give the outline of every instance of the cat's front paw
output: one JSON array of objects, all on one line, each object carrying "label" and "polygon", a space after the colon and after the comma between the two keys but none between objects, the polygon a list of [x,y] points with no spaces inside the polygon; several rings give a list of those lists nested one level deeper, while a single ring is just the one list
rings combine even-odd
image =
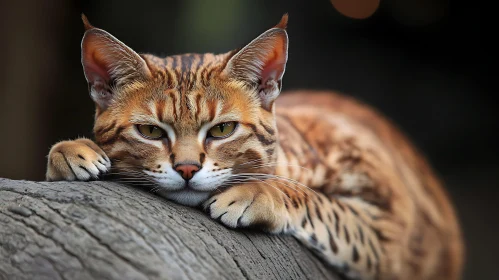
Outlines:
[{"label": "cat's front paw", "polygon": [[288,223],[288,214],[285,208],[283,200],[280,194],[275,191],[269,186],[264,187],[257,184],[255,185],[241,185],[232,187],[219,194],[214,195],[203,204],[204,209],[212,218],[217,220],[229,227],[233,228],[252,227],[275,233],[282,232]]},{"label": "cat's front paw", "polygon": [[111,164],[110,160],[101,148],[97,146],[94,142],[88,139],[82,138],[71,141],[63,141],[56,144],[51,148],[48,157],[48,162],[46,176],[47,181],[58,181],[62,180],[71,181],[85,181],[93,179],[98,179],[100,175],[104,174],[110,170]]}]

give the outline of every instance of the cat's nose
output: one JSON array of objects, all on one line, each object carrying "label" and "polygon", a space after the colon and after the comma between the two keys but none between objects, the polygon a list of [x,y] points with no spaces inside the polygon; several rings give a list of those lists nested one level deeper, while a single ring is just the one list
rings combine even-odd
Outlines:
[{"label": "cat's nose", "polygon": [[189,180],[193,177],[195,172],[199,171],[200,167],[200,166],[192,164],[179,164],[177,165],[176,165],[175,169],[185,180]]}]

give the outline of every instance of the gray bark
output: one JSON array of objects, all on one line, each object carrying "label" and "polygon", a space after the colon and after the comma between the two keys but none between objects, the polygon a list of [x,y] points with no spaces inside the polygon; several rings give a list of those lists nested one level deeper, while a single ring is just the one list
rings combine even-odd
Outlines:
[{"label": "gray bark", "polygon": [[172,203],[145,191],[111,182],[42,182],[16,181],[0,178],[0,279],[188,279],[338,279],[332,271],[292,237],[272,235],[251,231],[229,229],[210,219],[201,211]]}]

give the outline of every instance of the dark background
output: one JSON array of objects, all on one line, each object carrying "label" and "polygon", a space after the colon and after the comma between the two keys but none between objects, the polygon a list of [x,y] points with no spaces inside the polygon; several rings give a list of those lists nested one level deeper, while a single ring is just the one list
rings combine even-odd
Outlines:
[{"label": "dark background", "polygon": [[[497,216],[499,200],[499,165],[496,160],[499,153],[495,131],[498,127],[497,103],[492,94],[492,69],[489,46],[498,32],[485,32],[487,18],[484,13],[488,8],[469,1],[463,3],[440,0],[414,0],[382,1],[374,14],[366,19],[355,19],[344,15],[353,14],[344,8],[346,0],[226,1],[189,0],[177,1],[75,1],[50,0],[46,1],[0,1],[0,53],[2,57],[0,71],[0,177],[43,181],[47,154],[51,145],[58,141],[83,136],[92,137],[93,105],[89,97],[80,62],[80,43],[83,32],[80,14],[85,13],[93,25],[105,29],[137,51],[165,55],[187,52],[224,52],[243,45],[278,22],[286,11],[290,16],[288,28],[290,41],[288,66],[284,79],[284,90],[306,88],[336,90],[356,97],[374,106],[394,120],[426,155],[445,182],[457,206],[467,244],[466,279],[499,279],[497,264],[499,225]],[[361,10],[377,0],[351,0],[347,3],[361,3]]]}]

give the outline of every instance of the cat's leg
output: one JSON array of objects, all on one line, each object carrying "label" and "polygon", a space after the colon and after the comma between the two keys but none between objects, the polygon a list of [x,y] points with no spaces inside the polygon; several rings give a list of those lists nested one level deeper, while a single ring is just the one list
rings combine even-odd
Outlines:
[{"label": "cat's leg", "polygon": [[46,177],[46,181],[58,181],[62,180],[71,181],[77,180],[80,181],[84,181],[92,179],[98,179],[100,175],[105,173],[110,170],[111,164],[110,160],[101,148],[91,140],[85,138],[81,138],[76,140],[59,142],[52,147],[49,153],[48,158]]},{"label": "cat's leg", "polygon": [[372,214],[363,211],[369,208],[360,207],[357,200],[350,201],[333,198],[328,198],[321,193],[317,193],[295,204],[297,210],[294,218],[293,229],[290,233],[330,264],[352,279],[388,279],[384,275],[387,260],[383,252],[379,238],[379,231],[375,230],[367,217]]},{"label": "cat's leg", "polygon": [[362,210],[343,201],[328,198],[322,194],[308,190],[287,188],[272,181],[260,183],[237,185],[213,196],[204,203],[204,209],[209,213],[211,217],[232,228],[247,227],[255,227],[273,233],[287,233],[293,235],[327,262],[346,275],[354,279],[374,279],[379,278],[383,264],[383,256],[376,232],[370,226],[362,217]]}]

